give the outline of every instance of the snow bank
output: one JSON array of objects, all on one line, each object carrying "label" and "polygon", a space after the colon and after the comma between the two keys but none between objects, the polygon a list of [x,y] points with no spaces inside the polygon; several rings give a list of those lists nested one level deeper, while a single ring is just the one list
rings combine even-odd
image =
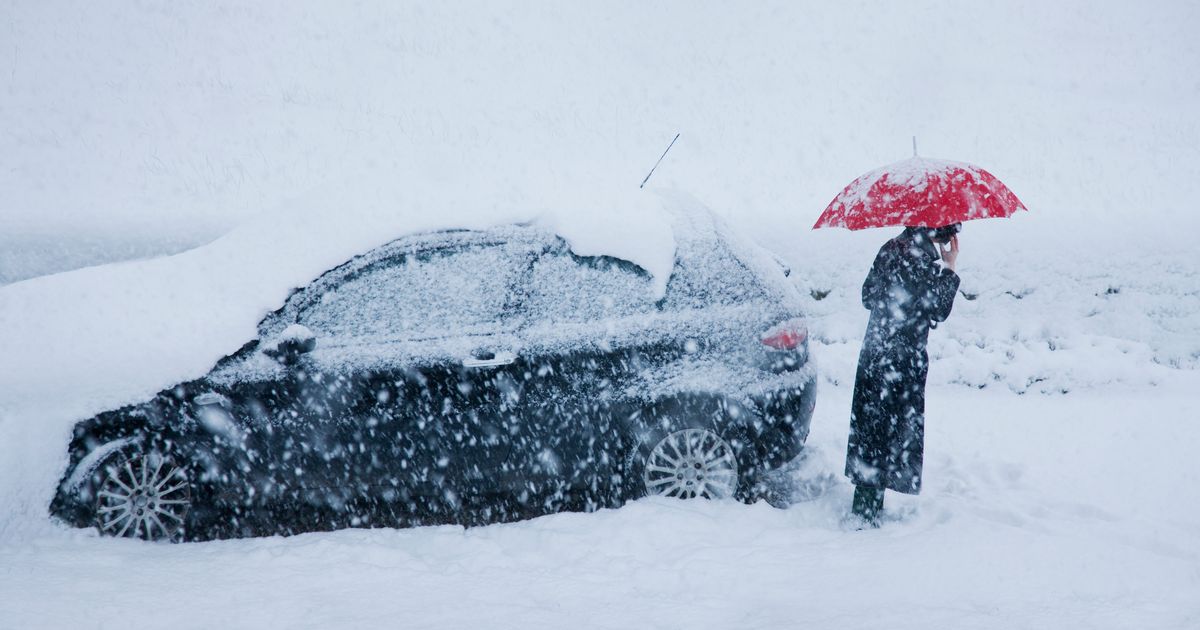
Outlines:
[{"label": "snow bank", "polygon": [[153,230],[138,230],[126,225],[107,229],[98,229],[94,226],[87,226],[81,230],[52,228],[47,231],[0,231],[0,286],[33,277],[117,261],[143,259],[176,254],[212,241],[226,232],[227,228],[212,229],[195,226],[159,227]]},{"label": "snow bank", "polygon": [[[958,270],[962,283],[951,317],[930,334],[930,383],[960,384],[976,388],[998,387],[1018,393],[1093,393],[1099,389],[1155,387],[1184,377],[1200,368],[1200,268],[1192,251],[1169,250],[1121,253],[1109,259],[1018,245],[1002,251],[972,241],[981,228],[969,223],[960,238],[963,244]],[[823,252],[822,256],[788,254],[810,321],[810,334],[825,377],[831,383],[852,383],[858,354],[869,313],[861,306],[860,289],[878,246],[895,234],[878,229],[867,234],[830,238],[853,243],[851,247]]]}]

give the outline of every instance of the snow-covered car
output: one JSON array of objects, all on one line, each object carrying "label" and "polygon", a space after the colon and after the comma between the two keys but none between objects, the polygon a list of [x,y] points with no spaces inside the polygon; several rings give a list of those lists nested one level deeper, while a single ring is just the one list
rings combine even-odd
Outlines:
[{"label": "snow-covered car", "polygon": [[292,295],[258,325],[258,338],[218,362],[205,377],[164,390],[151,400],[100,414],[77,424],[69,449],[70,461],[51,506],[51,513],[76,527],[96,526],[101,534],[178,541],[354,527],[499,522],[566,510],[593,510],[647,495],[752,499],[761,473],[793,459],[804,445],[815,400],[815,372],[808,359],[807,331],[798,309],[798,296],[781,264],[707,214],[677,238],[674,268],[663,289],[639,266],[613,257],[575,255],[565,241],[535,224],[436,232],[401,238],[332,269]]}]

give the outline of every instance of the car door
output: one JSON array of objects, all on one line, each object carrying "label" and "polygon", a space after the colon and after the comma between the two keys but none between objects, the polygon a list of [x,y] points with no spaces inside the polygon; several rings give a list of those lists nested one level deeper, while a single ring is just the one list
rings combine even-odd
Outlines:
[{"label": "car door", "polygon": [[511,458],[512,466],[523,473],[528,493],[544,501],[569,503],[580,500],[606,503],[619,476],[627,439],[620,417],[626,412],[622,387],[630,375],[644,368],[643,351],[655,340],[642,334],[657,316],[656,298],[649,275],[633,264],[610,257],[577,257],[562,243],[541,255],[533,264],[525,309],[525,324],[522,329],[523,372],[529,376],[525,385],[519,425]]},{"label": "car door", "polygon": [[406,504],[410,511],[439,521],[493,493],[497,474],[503,469],[511,442],[505,438],[521,393],[519,380],[514,377],[520,290],[535,244],[518,238],[485,238],[473,233],[448,233],[439,241],[405,249],[352,273],[300,312],[297,320],[317,334],[317,348],[308,357],[333,398],[313,418],[313,428],[328,427],[338,440],[331,449],[346,459],[322,476],[337,479],[359,494]]}]

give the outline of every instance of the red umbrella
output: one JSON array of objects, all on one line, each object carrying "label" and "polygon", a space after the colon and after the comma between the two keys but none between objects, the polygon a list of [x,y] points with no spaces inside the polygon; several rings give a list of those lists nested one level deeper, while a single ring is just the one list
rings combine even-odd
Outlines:
[{"label": "red umbrella", "polygon": [[1007,187],[987,171],[970,164],[914,157],[867,173],[854,180],[831,202],[814,225],[814,229],[824,227],[842,227],[854,230],[874,227],[905,226],[937,227],[974,219],[1011,216],[1017,210],[1028,210]]}]

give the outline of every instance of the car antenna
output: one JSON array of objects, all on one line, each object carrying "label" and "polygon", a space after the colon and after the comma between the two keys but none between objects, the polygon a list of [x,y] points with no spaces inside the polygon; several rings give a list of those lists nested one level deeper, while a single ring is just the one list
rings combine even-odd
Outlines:
[{"label": "car antenna", "polygon": [[681,134],[677,133],[663,153],[639,186],[639,189],[644,188],[644,186],[650,178],[657,167],[672,147]]}]

